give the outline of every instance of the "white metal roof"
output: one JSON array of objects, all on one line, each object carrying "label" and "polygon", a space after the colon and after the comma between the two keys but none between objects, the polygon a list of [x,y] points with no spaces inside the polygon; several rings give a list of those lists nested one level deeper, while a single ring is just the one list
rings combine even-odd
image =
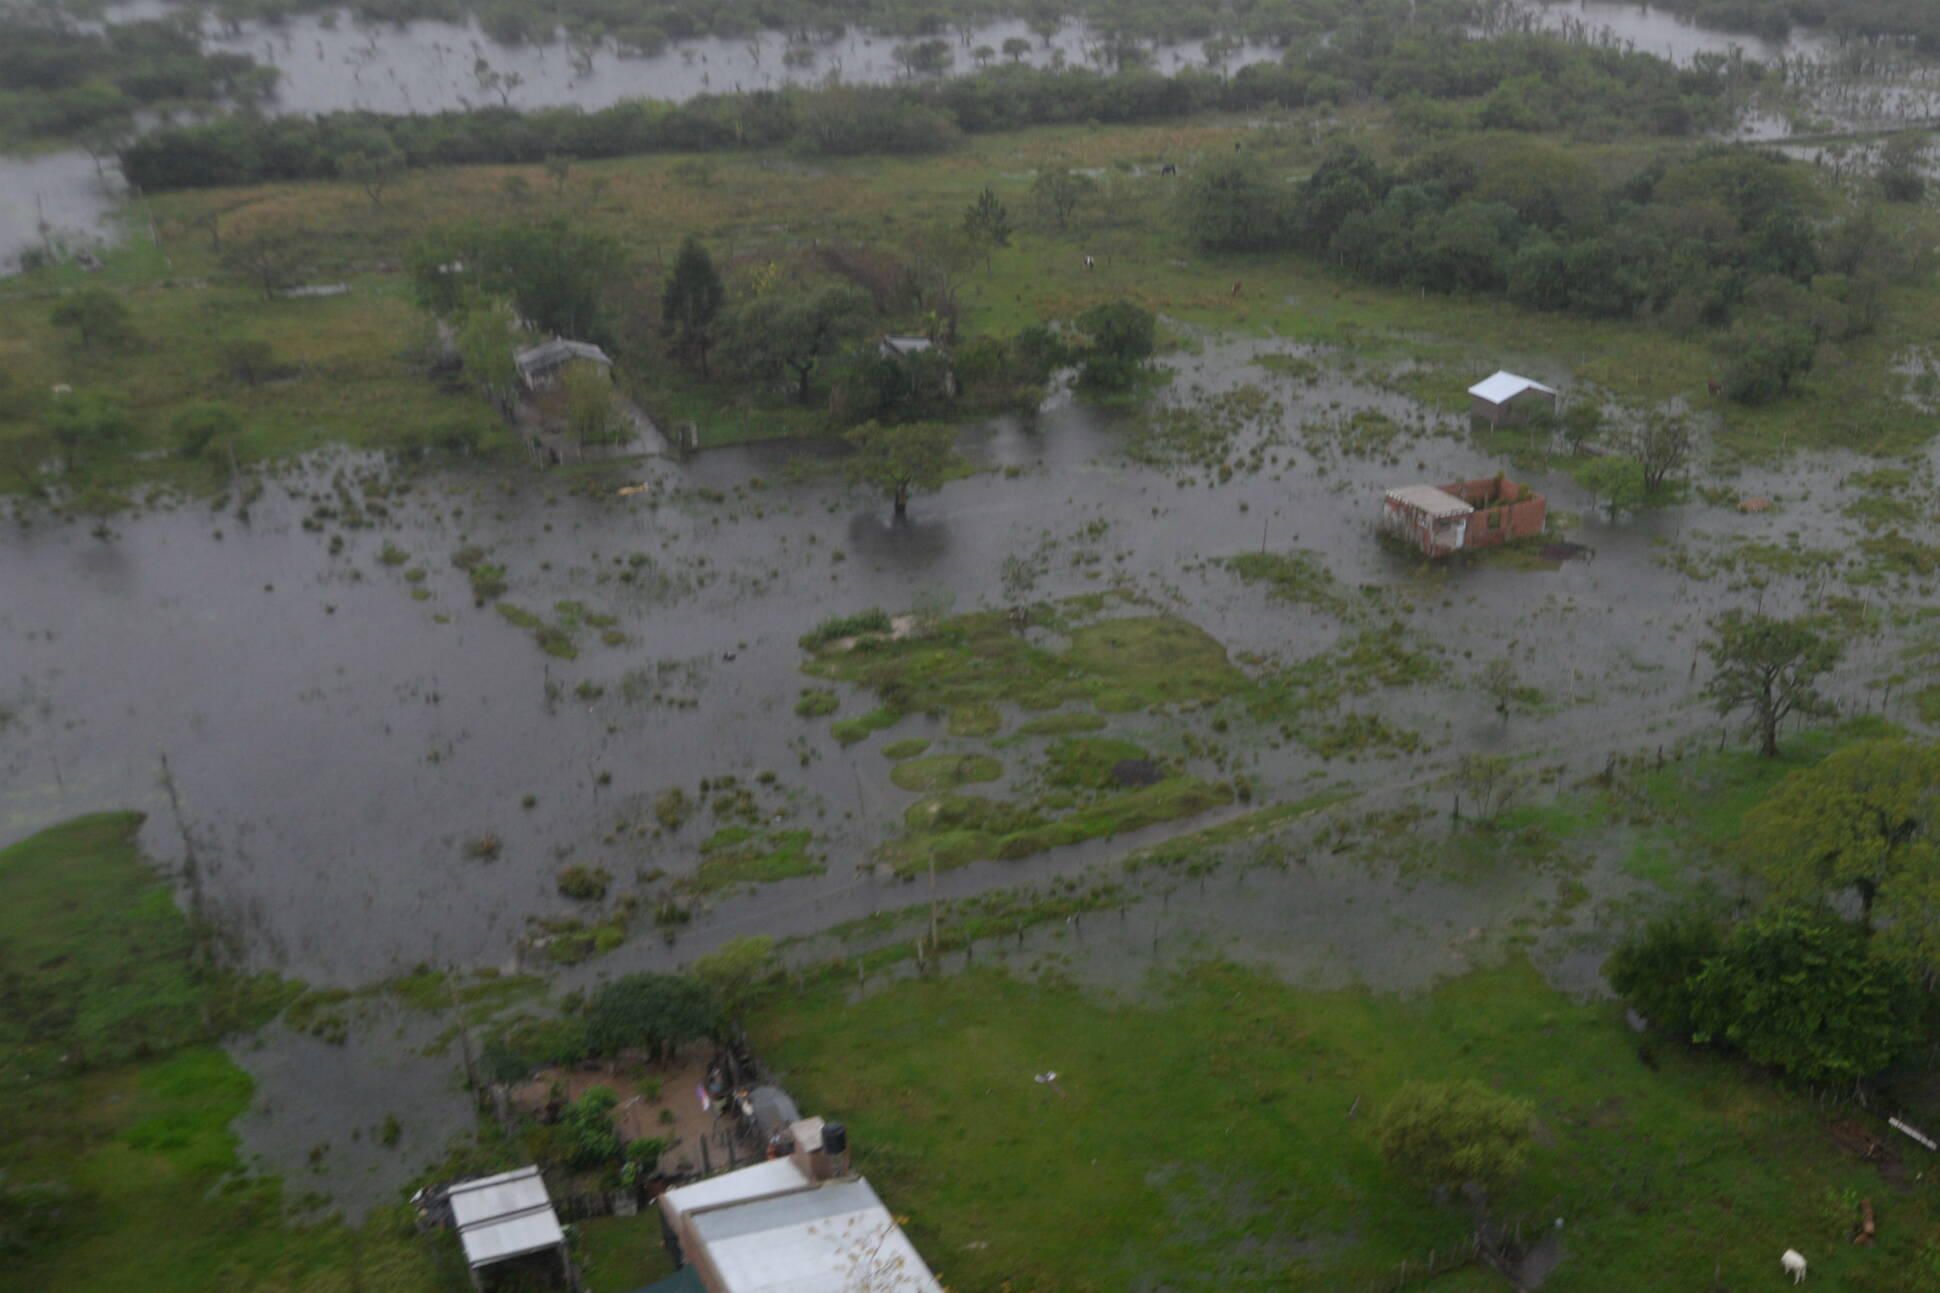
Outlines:
[{"label": "white metal roof", "polygon": [[1436,487],[1427,485],[1413,485],[1386,490],[1386,497],[1405,506],[1421,511],[1430,518],[1437,520],[1472,514],[1474,509],[1470,504]]},{"label": "white metal roof", "polygon": [[1469,388],[1468,393],[1492,403],[1500,404],[1530,390],[1536,390],[1554,396],[1558,393],[1554,388],[1524,377],[1500,369],[1488,378]]},{"label": "white metal roof", "polygon": [[882,345],[897,354],[905,355],[931,350],[934,343],[927,337],[919,336],[893,336],[885,335],[882,339]]},{"label": "white metal roof", "polygon": [[529,376],[577,359],[585,360],[609,367],[613,362],[598,345],[568,339],[556,338],[515,352],[515,362],[520,372]]},{"label": "white metal roof", "polygon": [[448,1201],[470,1266],[477,1267],[561,1244],[565,1238],[536,1165],[458,1183],[449,1188]]},{"label": "white metal roof", "polygon": [[701,1211],[732,1203],[749,1201],[812,1185],[812,1179],[790,1158],[779,1158],[725,1173],[668,1191],[661,1198],[662,1207],[670,1213],[670,1220],[682,1214]]},{"label": "white metal roof", "polygon": [[868,1183],[860,1178],[804,1188],[793,1192],[696,1213],[692,1230],[720,1279],[724,1293],[842,1293],[862,1286],[881,1293],[943,1293],[941,1286]]}]

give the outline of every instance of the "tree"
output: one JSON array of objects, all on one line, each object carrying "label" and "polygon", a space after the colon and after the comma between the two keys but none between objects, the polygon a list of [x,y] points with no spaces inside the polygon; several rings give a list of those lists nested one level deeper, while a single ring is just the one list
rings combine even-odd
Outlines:
[{"label": "tree", "polygon": [[1522,778],[1517,775],[1512,761],[1506,757],[1473,753],[1463,756],[1449,780],[1459,794],[1466,797],[1471,809],[1470,815],[1483,826],[1491,825],[1522,786]]},{"label": "tree", "polygon": [[1485,1196],[1509,1183],[1521,1171],[1532,1132],[1533,1108],[1528,1102],[1496,1093],[1472,1080],[1455,1083],[1408,1082],[1376,1117],[1375,1133],[1381,1154],[1388,1162],[1433,1189],[1454,1189],[1473,1181]]},{"label": "tree", "polygon": [[84,451],[90,452],[124,443],[134,435],[133,424],[121,403],[114,398],[92,392],[75,392],[56,397],[46,408],[47,428],[61,450],[64,467],[71,472],[78,466]]},{"label": "tree", "polygon": [[1697,1030],[1698,1022],[1692,985],[1708,960],[1719,951],[1723,935],[1717,923],[1701,911],[1689,909],[1659,918],[1627,936],[1607,961],[1604,972],[1613,990],[1658,1029],[1689,1040]]},{"label": "tree", "polygon": [[1669,475],[1684,465],[1692,449],[1693,437],[1690,426],[1681,419],[1663,415],[1653,415],[1625,437],[1624,449],[1641,469],[1643,490],[1647,495],[1659,492]]},{"label": "tree", "polygon": [[697,237],[689,235],[682,244],[664,290],[662,301],[662,325],[670,337],[676,354],[697,357],[703,379],[709,377],[707,355],[713,336],[713,328],[724,298],[724,285],[706,250]]},{"label": "tree", "polygon": [[1924,165],[1928,145],[1923,134],[1901,133],[1888,140],[1882,150],[1878,178],[1883,196],[1889,201],[1906,203],[1917,202],[1924,198],[1927,188]]},{"label": "tree", "polygon": [[508,298],[521,316],[539,330],[561,336],[598,342],[607,338],[606,300],[625,263],[620,245],[607,235],[555,219],[540,223],[472,224],[434,232],[415,244],[409,258],[414,292],[422,306],[444,317],[475,296]]},{"label": "tree", "polygon": [[295,283],[305,262],[305,253],[298,234],[288,231],[266,231],[239,238],[232,235],[223,245],[222,260],[231,273],[259,288],[266,299],[273,299],[277,293]]},{"label": "tree", "polygon": [[114,294],[101,288],[90,288],[64,296],[48,317],[55,326],[72,329],[83,348],[119,348],[131,343],[135,336],[127,306]]},{"label": "tree", "polygon": [[1816,690],[1816,679],[1835,665],[1842,654],[1842,647],[1806,623],[1732,609],[1713,621],[1715,637],[1704,646],[1712,658],[1715,672],[1703,691],[1723,716],[1741,709],[1749,710],[1749,725],[1758,733],[1763,757],[1777,757],[1777,728],[1790,714],[1825,715],[1833,712],[1830,702]]},{"label": "tree", "polygon": [[1066,168],[1056,168],[1039,173],[1031,189],[1032,201],[1038,212],[1060,232],[1066,230],[1078,206],[1097,189],[1096,181],[1089,176]]},{"label": "tree", "polygon": [[1904,740],[1878,740],[1848,746],[1813,766],[1789,773],[1746,817],[1740,847],[1753,869],[1769,883],[1775,898],[1809,903],[1850,892],[1860,898],[1860,929],[1871,934],[1876,911],[1886,925],[1881,937],[1930,959],[1939,937],[1932,930],[1935,899],[1940,896],[1940,744],[1921,744]]},{"label": "tree", "polygon": [[1156,319],[1150,312],[1131,302],[1117,301],[1093,307],[1079,318],[1078,325],[1091,344],[1082,361],[1080,380],[1084,385],[1107,390],[1122,390],[1134,385],[1156,346]]},{"label": "tree", "polygon": [[189,406],[176,415],[170,424],[170,437],[178,454],[186,458],[200,457],[213,446],[230,446],[241,431],[241,423],[234,411],[225,404],[209,402]]},{"label": "tree", "polygon": [[987,273],[991,266],[994,250],[1009,246],[1012,231],[1007,210],[991,188],[986,186],[981,191],[977,200],[968,207],[962,222],[963,232],[985,255]]},{"label": "tree", "polygon": [[1011,61],[1016,62],[1022,59],[1032,49],[1029,41],[1022,37],[1014,36],[1005,39],[1001,46],[1002,51]]},{"label": "tree", "polygon": [[1606,457],[1592,459],[1575,468],[1572,473],[1577,482],[1603,503],[1611,523],[1616,523],[1624,512],[1633,511],[1644,501],[1645,494],[1643,469],[1634,459]]},{"label": "tree", "polygon": [[1180,189],[1179,212],[1188,237],[1203,250],[1219,252],[1245,252],[1277,249],[1285,244],[1290,205],[1287,194],[1271,185],[1260,168],[1238,157],[1227,157],[1194,169]]},{"label": "tree", "polygon": [[1571,454],[1580,454],[1586,445],[1597,437],[1603,426],[1603,412],[1599,406],[1579,400],[1571,403],[1565,408],[1561,418],[1561,429],[1566,446]]},{"label": "tree", "polygon": [[798,402],[808,403],[811,379],[819,363],[865,331],[873,314],[873,302],[861,289],[845,282],[805,288],[776,287],[739,306],[729,318],[726,341],[738,364],[753,375],[766,376],[787,370],[795,375]]},{"label": "tree", "polygon": [[405,168],[406,157],[387,136],[377,133],[366,147],[343,156],[337,163],[338,173],[344,178],[360,186],[374,206],[381,206],[384,192]]},{"label": "tree", "polygon": [[628,1048],[646,1048],[654,1060],[663,1059],[688,1041],[721,1033],[723,1021],[719,1008],[706,986],[691,977],[645,972],[625,976],[599,988],[588,1003],[585,1025],[586,1042],[595,1053],[611,1055]]},{"label": "tree", "polygon": [[750,1003],[759,987],[773,972],[777,963],[772,939],[764,934],[731,938],[715,952],[696,959],[693,966],[694,976],[708,986],[730,1019],[737,1020]]},{"label": "tree", "polygon": [[563,381],[569,427],[580,444],[608,442],[623,431],[609,374],[599,365],[589,362],[575,362],[567,367]]},{"label": "tree", "polygon": [[514,353],[516,315],[509,303],[501,299],[473,303],[456,332],[455,341],[462,364],[465,381],[503,412],[510,409],[518,391],[520,379]]},{"label": "tree", "polygon": [[1540,693],[1522,684],[1511,659],[1506,655],[1490,660],[1478,674],[1477,683],[1484,695],[1488,697],[1499,718],[1506,724],[1513,709],[1524,707],[1540,700]]},{"label": "tree", "polygon": [[965,465],[954,452],[955,429],[946,425],[923,423],[887,426],[871,421],[851,430],[844,436],[855,452],[848,462],[851,480],[879,489],[893,500],[895,514],[905,516],[911,493],[936,491]]},{"label": "tree", "polygon": [[273,348],[268,341],[258,338],[239,338],[222,343],[219,348],[219,355],[223,368],[231,377],[247,386],[253,386],[276,375],[278,369]]},{"label": "tree", "polygon": [[1904,970],[1869,956],[1862,932],[1829,916],[1783,907],[1736,926],[1692,982],[1696,1042],[1726,1042],[1754,1062],[1808,1083],[1853,1082],[1880,1071],[1907,1053],[1923,1037],[1923,997],[1917,985]]},{"label": "tree", "polygon": [[591,1170],[608,1164],[621,1157],[622,1147],[612,1123],[612,1114],[619,1102],[617,1093],[605,1085],[593,1085],[561,1111],[559,1122],[564,1134],[568,1166],[578,1170]]},{"label": "tree", "polygon": [[1811,327],[1803,324],[1747,325],[1735,330],[1728,346],[1732,356],[1723,381],[1724,395],[1735,402],[1753,406],[1774,402],[1787,393],[1795,380],[1811,370],[1816,358],[1818,336]]}]

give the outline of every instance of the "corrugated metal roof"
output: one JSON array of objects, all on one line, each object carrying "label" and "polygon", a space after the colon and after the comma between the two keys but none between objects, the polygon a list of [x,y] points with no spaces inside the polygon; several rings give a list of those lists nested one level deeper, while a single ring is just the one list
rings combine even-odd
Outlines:
[{"label": "corrugated metal roof", "polygon": [[556,338],[515,352],[515,362],[521,373],[527,375],[552,368],[575,359],[582,359],[610,367],[612,361],[598,345],[573,340]]},{"label": "corrugated metal roof", "polygon": [[1553,388],[1530,379],[1500,369],[1488,378],[1469,388],[1468,393],[1492,403],[1500,404],[1528,390],[1536,390],[1555,396],[1558,392]]},{"label": "corrugated metal roof", "polygon": [[811,1185],[813,1180],[790,1158],[782,1158],[735,1170],[666,1192],[661,1198],[662,1207],[672,1218],[732,1203],[761,1198]]},{"label": "corrugated metal roof", "polygon": [[942,1293],[942,1287],[866,1181],[858,1179],[819,1186],[704,1213],[694,1218],[694,1230],[727,1293],[842,1293],[861,1286],[884,1293]]},{"label": "corrugated metal roof", "polygon": [[1470,504],[1436,487],[1427,485],[1413,485],[1386,490],[1386,497],[1405,506],[1416,509],[1436,520],[1472,514],[1474,509]]},{"label": "corrugated metal roof", "polygon": [[449,1189],[448,1201],[469,1264],[476,1267],[561,1244],[565,1240],[537,1166],[457,1183]]}]

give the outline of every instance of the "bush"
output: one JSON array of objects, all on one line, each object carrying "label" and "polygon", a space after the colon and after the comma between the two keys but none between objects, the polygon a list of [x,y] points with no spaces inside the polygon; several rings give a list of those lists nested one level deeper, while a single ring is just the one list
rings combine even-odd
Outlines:
[{"label": "bush", "polygon": [[610,1088],[598,1084],[590,1088],[577,1100],[567,1106],[561,1115],[560,1125],[565,1134],[563,1147],[569,1166],[579,1170],[589,1170],[609,1164],[621,1156],[621,1144],[611,1122],[611,1113],[618,1103],[618,1095]]},{"label": "bush", "polygon": [[253,386],[276,375],[279,369],[270,342],[257,339],[240,339],[223,343],[219,352],[220,362],[230,377],[246,385]]},{"label": "bush", "polygon": [[1687,911],[1658,919],[1632,934],[1616,949],[1605,967],[1605,975],[1614,990],[1656,1028],[1689,1039],[1696,1030],[1696,1005],[1691,984],[1708,960],[1718,952],[1723,936],[1717,924],[1701,912]]},{"label": "bush", "polygon": [[830,642],[869,633],[888,633],[892,627],[889,615],[878,607],[857,614],[827,618],[799,640],[799,645],[805,650],[814,651]]},{"label": "bush", "polygon": [[562,895],[577,900],[597,900],[604,897],[611,883],[611,874],[604,868],[573,865],[562,869],[557,878],[557,888]]},{"label": "bush", "polygon": [[240,422],[233,410],[221,403],[202,403],[184,409],[171,421],[170,436],[176,453],[185,458],[199,457],[212,445],[232,442],[240,430]]},{"label": "bush", "polygon": [[650,972],[628,975],[600,988],[589,1003],[585,1029],[589,1043],[597,1053],[612,1054],[628,1048],[645,1048],[657,1060],[689,1041],[723,1031],[722,1013],[708,989],[693,978]]}]

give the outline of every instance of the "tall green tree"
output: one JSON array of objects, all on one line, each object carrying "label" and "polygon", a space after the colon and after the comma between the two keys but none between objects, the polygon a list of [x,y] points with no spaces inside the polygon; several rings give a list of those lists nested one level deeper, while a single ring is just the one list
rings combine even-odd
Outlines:
[{"label": "tall green tree", "polygon": [[1079,317],[1078,326],[1092,344],[1083,359],[1080,376],[1081,384],[1101,389],[1120,390],[1133,386],[1156,347],[1156,319],[1149,310],[1127,301],[1114,301],[1094,307]]},{"label": "tall green tree", "polygon": [[1604,456],[1591,459],[1575,468],[1572,473],[1578,484],[1593,494],[1605,507],[1610,523],[1616,523],[1625,512],[1633,511],[1644,502],[1646,495],[1644,471],[1634,459]]},{"label": "tall green tree", "polygon": [[724,1022],[719,1007],[706,986],[695,979],[661,973],[643,972],[625,976],[600,987],[589,1000],[585,1022],[586,1042],[595,1053],[611,1055],[624,1049],[643,1048],[658,1060],[689,1041],[720,1034]]},{"label": "tall green tree", "polygon": [[1426,1187],[1451,1190],[1472,1182],[1487,1196],[1510,1183],[1522,1169],[1532,1133],[1533,1109],[1528,1102],[1497,1093],[1472,1080],[1453,1083],[1408,1082],[1376,1116],[1374,1131],[1382,1156]]},{"label": "tall green tree", "polygon": [[1940,969],[1932,954],[1940,948],[1940,931],[1935,931],[1936,901],[1940,901],[1940,744],[1882,739],[1845,747],[1813,766],[1789,773],[1747,816],[1740,846],[1750,867],[1767,881],[1776,897],[1801,902],[1816,902],[1850,893],[1859,897],[1861,930],[1872,932],[1876,915],[1882,924],[1881,937]]},{"label": "tall green tree", "polygon": [[45,419],[48,431],[61,450],[64,467],[71,472],[79,467],[84,457],[125,443],[134,437],[135,428],[124,406],[115,398],[93,392],[74,392],[54,398],[46,407]]},{"label": "tall green tree", "polygon": [[1713,621],[1714,637],[1703,647],[1713,660],[1714,672],[1703,692],[1722,716],[1744,709],[1760,743],[1760,755],[1776,758],[1778,726],[1791,714],[1827,715],[1833,712],[1831,704],[1817,689],[1817,680],[1838,662],[1843,648],[1810,624],[1732,609]]},{"label": "tall green tree", "polygon": [[456,331],[455,340],[466,382],[500,410],[509,410],[517,394],[520,380],[514,353],[517,317],[509,302],[502,299],[474,301]]},{"label": "tall green tree", "polygon": [[944,424],[916,423],[892,426],[871,422],[850,430],[845,437],[853,451],[848,467],[852,481],[879,489],[892,500],[897,516],[905,515],[912,493],[935,491],[966,465],[954,451],[955,429]]},{"label": "tall green tree", "polygon": [[1009,246],[1012,232],[1009,214],[1005,206],[990,187],[984,186],[976,200],[967,208],[962,224],[963,233],[984,253],[987,273],[991,267],[995,250]]},{"label": "tall green tree", "polygon": [[689,235],[682,243],[662,295],[662,323],[676,354],[697,359],[703,379],[709,377],[707,353],[713,341],[713,329],[724,299],[725,291],[721,278],[705,248],[697,237]]},{"label": "tall green tree", "polygon": [[1923,1036],[1924,1003],[1918,986],[1903,969],[1868,955],[1865,937],[1858,929],[1822,914],[1782,907],[1736,926],[1692,982],[1695,1041],[1728,1043],[1755,1063],[1772,1067],[1797,1080],[1813,1083],[1852,1082],[1880,1071],[1906,1054]]},{"label": "tall green tree", "polygon": [[806,287],[779,285],[740,305],[729,317],[725,340],[733,358],[744,370],[757,377],[790,373],[795,377],[797,402],[808,403],[813,375],[822,362],[865,333],[873,316],[873,302],[863,290],[845,282]]}]

